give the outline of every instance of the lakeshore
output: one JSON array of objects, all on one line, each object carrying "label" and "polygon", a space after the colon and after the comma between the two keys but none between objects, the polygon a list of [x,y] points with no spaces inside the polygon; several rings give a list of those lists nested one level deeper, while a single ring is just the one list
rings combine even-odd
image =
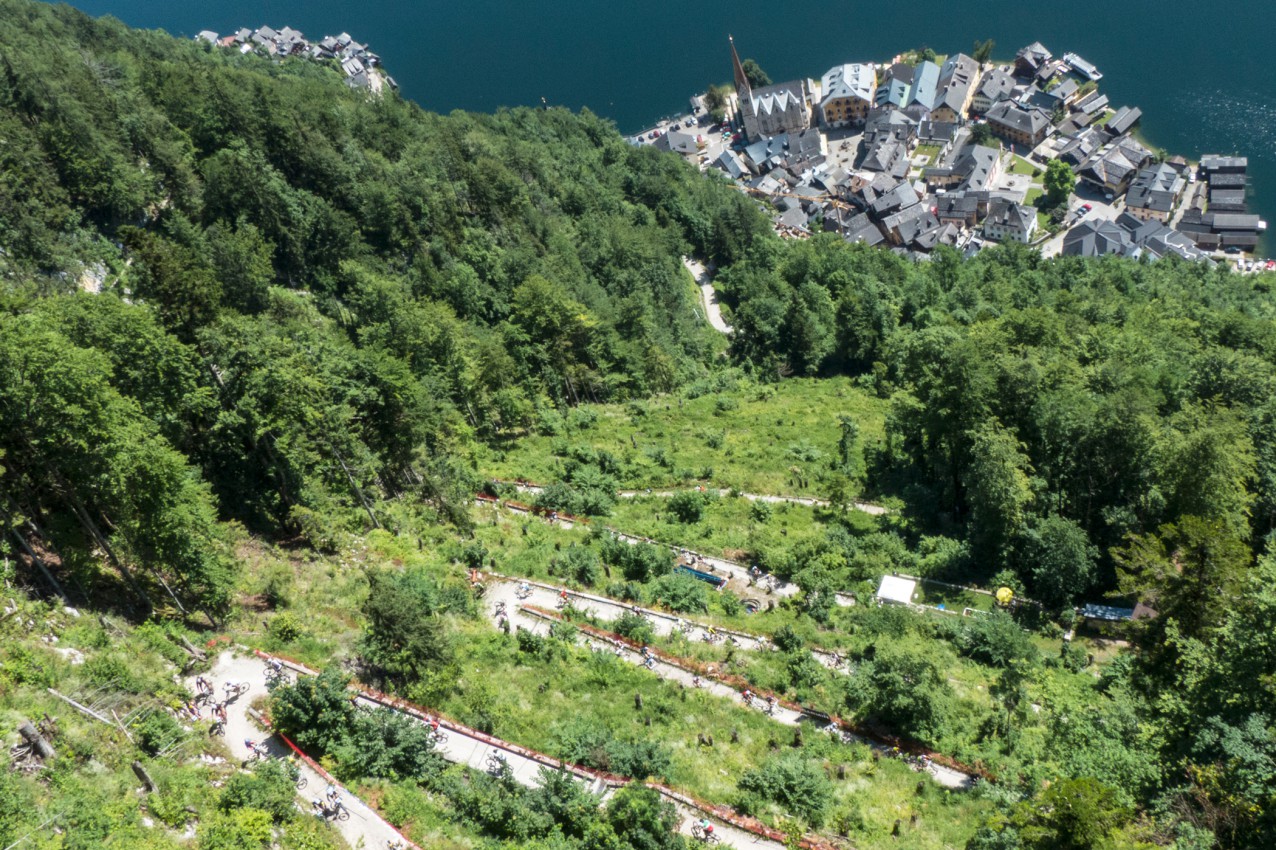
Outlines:
[{"label": "lakeshore", "polygon": [[1076,52],[1056,56],[1038,41],[1019,50],[1012,62],[994,62],[960,53],[939,57],[929,50],[897,55],[888,62],[841,64],[816,77],[773,83],[755,66],[741,60],[730,40],[734,90],[719,86],[691,99],[689,111],[630,136],[631,143],[678,153],[704,171],[720,172],[765,206],[779,235],[802,239],[822,230],[922,259],[942,245],[973,255],[988,244],[1012,241],[1032,246],[1046,256],[1099,256],[1108,254],[1155,259],[1171,254],[1193,262],[1225,262],[1240,272],[1272,269],[1276,262],[1254,257],[1267,224],[1249,209],[1248,158],[1205,153],[1197,162],[1149,147],[1137,131],[1143,112],[1137,107],[1115,105],[1101,87],[1103,72]]}]

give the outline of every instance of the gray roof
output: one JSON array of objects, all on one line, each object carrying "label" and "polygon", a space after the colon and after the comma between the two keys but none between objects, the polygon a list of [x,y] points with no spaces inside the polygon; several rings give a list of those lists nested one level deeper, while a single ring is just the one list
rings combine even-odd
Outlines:
[{"label": "gray roof", "polygon": [[889,191],[876,199],[872,204],[870,209],[873,215],[880,217],[918,204],[919,198],[912,186],[906,182],[900,182]]},{"label": "gray roof", "polygon": [[938,91],[940,79],[940,67],[931,61],[925,61],[916,67],[908,105],[918,104],[928,110],[933,109],[937,102]]},{"label": "gray roof", "polygon": [[785,112],[794,107],[806,108],[804,85],[801,81],[789,81],[751,90],[751,101],[755,114],[760,115]]},{"label": "gray roof", "polygon": [[1221,171],[1244,172],[1247,167],[1247,157],[1215,155],[1203,155],[1201,159],[1201,168],[1207,172]]},{"label": "gray roof", "polygon": [[1094,115],[1107,108],[1110,102],[1108,96],[1105,94],[1095,91],[1081,99],[1074,107],[1087,115]]},{"label": "gray roof", "polygon": [[946,217],[950,218],[955,217],[966,218],[977,213],[979,204],[979,200],[977,196],[971,193],[961,192],[954,192],[938,196],[936,206],[937,214],[941,219]]},{"label": "gray roof", "polygon": [[1140,170],[1131,183],[1125,200],[1128,208],[1145,209],[1161,212],[1168,212],[1172,210],[1175,200],[1185,186],[1185,182],[1180,174],[1167,164],[1163,163]]},{"label": "gray roof", "polygon": [[1118,135],[1128,132],[1141,117],[1141,110],[1136,107],[1132,108],[1123,106],[1109,119],[1106,125],[1111,132]]},{"label": "gray roof", "polygon": [[733,150],[727,149],[715,160],[714,165],[722,170],[734,179],[738,179],[748,172],[739,155]]},{"label": "gray roof", "polygon": [[977,94],[993,103],[1009,98],[1016,85],[1014,77],[999,69],[994,69],[986,73],[980,82]]},{"label": "gray roof", "polygon": [[1033,208],[1021,204],[1000,199],[995,199],[990,202],[988,214],[986,221],[1002,227],[1013,228],[1023,233],[1028,233],[1035,224],[1036,212]]},{"label": "gray roof", "polygon": [[948,58],[940,70],[938,95],[934,107],[947,106],[959,115],[961,115],[971,90],[978,78],[979,66],[974,59],[964,54],[958,53]]},{"label": "gray roof", "polygon": [[1248,176],[1244,173],[1225,173],[1216,171],[1209,174],[1207,179],[1211,189],[1218,188],[1242,188],[1248,185]]},{"label": "gray roof", "polygon": [[987,113],[988,120],[1030,135],[1035,136],[1050,126],[1049,117],[1039,109],[1033,108],[1024,108],[1010,101],[1003,101],[994,105]]},{"label": "gray roof", "polygon": [[823,96],[822,104],[831,100],[852,97],[872,102],[875,96],[874,71],[872,65],[858,64],[844,64],[832,68],[823,75],[821,89]]},{"label": "gray roof", "polygon": [[1108,254],[1128,255],[1136,248],[1127,231],[1112,221],[1101,219],[1090,219],[1082,222],[1068,231],[1064,238],[1062,253],[1068,256],[1096,257]]}]

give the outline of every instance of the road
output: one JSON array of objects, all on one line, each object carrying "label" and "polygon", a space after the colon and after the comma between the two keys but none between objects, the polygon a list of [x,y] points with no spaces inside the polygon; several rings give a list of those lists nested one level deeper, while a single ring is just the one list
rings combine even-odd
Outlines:
[{"label": "road", "polygon": [[[540,634],[547,634],[553,621],[519,607],[525,604],[539,604],[547,609],[556,603],[557,594],[549,591],[549,605],[531,601],[523,602],[517,598],[517,583],[513,581],[495,582],[487,591],[485,613],[494,624],[498,621],[497,606],[502,602],[512,625]],[[741,696],[736,688],[709,676],[703,676],[666,658],[656,656],[650,670],[656,676],[678,682],[687,687],[697,687],[706,692],[730,701],[741,701]],[[776,704],[771,715],[774,721],[792,727],[803,725],[821,729],[826,728],[808,714],[783,704]],[[927,770],[940,785],[955,789],[969,788],[973,781],[971,776],[951,768],[932,763]],[[624,660],[640,665],[644,663],[640,654],[618,643],[606,648],[593,643],[597,638],[581,634],[576,640],[582,644],[589,640],[594,651],[613,651]],[[889,749],[883,745],[840,730],[845,740],[858,740],[884,753]],[[597,596],[589,597],[592,609],[601,615],[612,602],[608,599],[605,606]],[[766,705],[763,700],[755,697],[749,706],[762,711]],[[671,630],[672,624],[666,623],[665,627]]]},{"label": "road", "polygon": [[[244,740],[251,740],[264,744],[275,757],[286,757],[292,753],[281,740],[272,735],[265,737],[247,716],[248,704],[255,696],[266,692],[266,662],[255,656],[227,651],[220,654],[206,677],[212,681],[215,693],[219,699],[224,695],[224,684],[230,682],[249,682],[250,690],[227,705],[226,744],[235,758],[244,761],[250,754]],[[346,821],[333,821],[332,825],[352,848],[386,848],[389,842],[402,840],[402,835],[359,799],[346,792],[341,798],[352,816]],[[305,800],[298,807],[308,815],[311,811],[310,801],[321,796],[329,780],[298,759],[296,765],[307,781],[305,791],[299,791],[297,795]],[[192,693],[196,692],[193,676],[186,681]]]},{"label": "road", "polygon": [[701,262],[683,256],[682,261],[686,268],[691,274],[700,290],[707,319],[713,328],[723,334],[728,334],[732,333],[732,327],[723,319],[716,292],[712,284],[709,272]]}]

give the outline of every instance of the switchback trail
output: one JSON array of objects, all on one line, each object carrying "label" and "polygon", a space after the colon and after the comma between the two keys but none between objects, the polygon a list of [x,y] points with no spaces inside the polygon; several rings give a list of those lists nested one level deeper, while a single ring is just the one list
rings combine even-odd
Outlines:
[{"label": "switchback trail", "polygon": [[[543,601],[519,600],[517,582],[506,580],[494,582],[485,595],[485,613],[495,624],[498,620],[495,607],[501,602],[512,624],[538,634],[546,634],[555,619],[526,606]],[[672,659],[664,657],[657,653],[650,668],[654,674],[732,701],[741,700],[738,688],[709,676],[702,676]],[[780,702],[775,705],[771,716],[777,722],[788,726],[811,725],[822,731],[827,729],[828,720],[821,721],[799,706]],[[926,771],[941,785],[955,789],[968,789],[974,781],[972,776],[954,768],[931,762]],[[640,665],[645,662],[640,654],[618,642],[605,649],[594,647],[595,651],[612,651],[629,662]],[[837,726],[845,740],[858,740],[881,752],[889,753],[890,748],[878,742],[850,733]],[[595,614],[616,604],[610,600],[589,596]],[[533,594],[550,595],[549,608],[556,603],[558,595],[542,586],[533,590]],[[667,621],[667,616],[656,612],[649,612],[662,620],[664,627],[671,631],[676,625]],[[577,638],[579,643],[591,642],[600,637],[583,634]],[[765,705],[762,699],[756,697],[749,706],[758,709]],[[616,617],[624,612],[611,608]],[[624,610],[634,610],[629,606],[624,606]]]},{"label": "switchback trail", "polygon": [[[249,684],[249,691],[226,705],[227,719],[225,731],[226,744],[236,759],[246,761],[250,755],[245,739],[264,744],[273,756],[287,758],[292,752],[279,737],[261,732],[254,726],[247,714],[248,704],[256,695],[266,693],[266,662],[253,655],[238,655],[228,650],[218,656],[212,668],[205,676],[212,681],[215,698],[220,699],[225,695],[224,684],[232,682]],[[347,791],[340,798],[350,813],[349,820],[330,822],[352,848],[385,848],[393,841],[404,841],[403,836],[369,807]],[[316,770],[305,761],[298,759],[295,764],[306,781],[306,788],[297,795],[305,801],[298,805],[304,816],[312,816],[311,800],[323,797],[325,787],[334,780]],[[189,677],[186,684],[196,694],[195,677]]]},{"label": "switchback trail", "polygon": [[[443,717],[436,716],[447,739],[435,745],[445,760],[481,771],[490,770],[492,756],[498,753],[508,768],[510,777],[522,785],[534,787],[539,783],[542,769],[565,770],[605,802],[618,788],[633,780],[564,763],[545,755],[485,734]],[[769,830],[754,820],[752,829],[745,825],[751,820],[735,814],[726,808],[698,802],[679,792],[654,783],[646,783],[674,805],[680,815],[679,832],[690,837],[692,826],[702,818],[710,818],[724,847],[784,850],[784,844],[778,832],[772,837],[762,834]],[[360,688],[353,699],[361,706],[387,708],[423,723],[432,715],[421,709],[389,696]],[[266,654],[258,652],[259,657],[236,658],[236,673],[256,673],[264,679]],[[281,657],[286,667],[298,675],[317,675],[316,671]],[[809,850],[833,850],[829,844],[808,837],[802,845]],[[351,847],[380,848],[386,846],[384,837],[373,843],[358,844],[352,841]],[[344,826],[355,823],[355,808],[351,806],[352,818]],[[390,838],[399,838],[396,831]]]}]

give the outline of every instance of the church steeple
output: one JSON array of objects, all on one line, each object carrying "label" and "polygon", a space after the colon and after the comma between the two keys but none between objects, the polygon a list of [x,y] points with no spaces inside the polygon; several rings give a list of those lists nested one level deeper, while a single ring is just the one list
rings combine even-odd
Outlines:
[{"label": "church steeple", "polygon": [[751,87],[738,56],[734,43],[733,37],[729,35],[729,40],[732,58],[735,85],[737,93],[741,98],[748,97],[751,93]]}]

